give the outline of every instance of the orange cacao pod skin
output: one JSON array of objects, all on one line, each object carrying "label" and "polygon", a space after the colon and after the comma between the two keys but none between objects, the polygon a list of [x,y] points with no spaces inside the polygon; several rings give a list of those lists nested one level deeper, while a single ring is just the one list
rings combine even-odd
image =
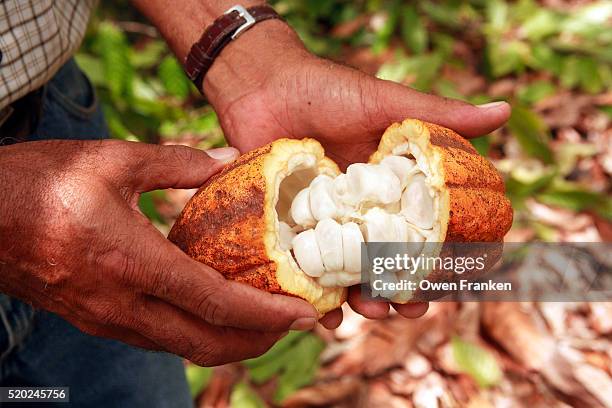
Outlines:
[{"label": "orange cacao pod skin", "polygon": [[[272,143],[247,153],[207,181],[188,203],[172,228],[168,238],[191,257],[216,269],[229,279],[243,282],[265,291],[301,297],[313,304],[321,314],[339,307],[346,298],[346,288],[323,288],[313,279],[307,276],[277,248],[278,228],[278,215],[275,207],[279,197],[279,185],[291,166],[292,158],[306,156],[312,157],[313,174],[327,174],[334,176],[340,173],[336,165],[327,157],[319,143],[311,139],[296,140],[280,139]],[[377,163],[403,144],[409,144],[427,164],[432,175],[433,187],[437,189],[440,201],[439,224],[435,232],[434,242],[501,242],[512,223],[513,212],[509,200],[505,197],[503,180],[492,164],[479,154],[470,143],[453,131],[440,126],[412,119],[388,127],[382,138],[377,151],[370,157],[370,163]],[[430,280],[448,279],[448,274],[432,271],[427,275]]]}]

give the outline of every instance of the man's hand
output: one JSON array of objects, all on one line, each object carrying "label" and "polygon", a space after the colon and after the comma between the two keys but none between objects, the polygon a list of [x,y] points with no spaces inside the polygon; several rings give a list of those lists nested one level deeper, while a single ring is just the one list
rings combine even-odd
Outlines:
[{"label": "man's hand", "polygon": [[502,102],[479,106],[418,92],[400,84],[375,78],[352,68],[319,58],[306,51],[294,32],[280,21],[268,21],[252,28],[249,32],[227,46],[215,62],[205,78],[204,90],[218,114],[226,136],[232,145],[244,152],[281,137],[313,137],[323,144],[328,155],[342,167],[354,162],[364,162],[376,149],[382,133],[390,124],[409,118],[416,118],[449,127],[466,137],[481,136],[499,127],[508,119],[510,112],[509,104]]},{"label": "man's hand", "polygon": [[60,315],[87,333],[117,339],[149,349],[169,351],[184,356],[201,365],[213,365],[249,358],[263,353],[290,328],[307,329],[315,325],[315,309],[303,300],[266,293],[245,285],[226,280],[214,270],[189,258],[163,237],[139,211],[137,204],[140,193],[156,189],[199,187],[209,177],[235,158],[239,152],[232,148],[218,149],[207,152],[180,146],[166,147],[116,141],[89,142],[52,141],[24,143],[0,148],[0,291]]},{"label": "man's hand", "polygon": [[[364,162],[376,148],[383,132],[392,123],[408,118],[416,118],[446,126],[467,137],[483,135],[502,125],[509,117],[510,109],[508,104],[501,102],[478,107],[463,102],[421,93],[396,83],[380,80],[348,67],[318,58],[308,52],[294,31],[281,21],[269,20],[257,24],[223,49],[206,75],[202,89],[218,114],[222,126],[229,143],[244,152],[282,137],[314,137],[323,144],[327,154],[343,168],[353,162]],[[207,26],[217,17],[234,4],[235,0],[131,0],[155,23],[181,62]],[[388,315],[389,305],[382,302],[363,302],[357,288],[350,288],[349,303],[358,313],[370,318],[383,318]],[[392,305],[401,314],[407,317],[418,317],[427,311],[427,304]],[[338,309],[321,320],[328,327],[336,327],[342,321],[342,313]],[[261,0],[244,0],[240,3],[245,7],[261,4]]]},{"label": "man's hand", "polygon": [[[244,152],[281,137],[313,137],[322,143],[328,155],[343,168],[354,162],[364,162],[374,152],[385,129],[391,124],[409,117],[425,120],[448,127],[467,137],[483,135],[502,125],[509,117],[510,107],[503,102],[480,106],[421,93],[396,83],[377,79],[354,69],[321,59],[307,52],[293,32],[281,22],[271,21],[262,24],[228,46],[213,65],[205,80],[204,90],[217,111],[226,136],[231,144]],[[369,318],[381,319],[388,315],[389,305],[383,302],[367,302],[362,299],[358,286],[349,290],[348,302],[355,311]],[[392,305],[404,317],[418,317],[427,311],[427,303]],[[338,326],[342,319],[342,311],[336,310],[323,318],[321,322],[329,328]]]}]

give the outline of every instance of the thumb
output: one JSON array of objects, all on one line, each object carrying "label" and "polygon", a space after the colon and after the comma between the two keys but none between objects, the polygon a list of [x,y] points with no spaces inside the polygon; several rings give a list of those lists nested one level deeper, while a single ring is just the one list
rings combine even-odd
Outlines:
[{"label": "thumb", "polygon": [[368,108],[374,110],[366,117],[374,117],[378,116],[384,118],[386,124],[403,120],[408,117],[435,123],[454,130],[465,137],[477,137],[488,133],[500,127],[508,120],[511,110],[510,105],[503,101],[480,105],[474,105],[458,100],[422,93],[397,83],[378,79],[374,79],[372,84],[379,99]]},{"label": "thumb", "polygon": [[239,157],[239,151],[231,147],[226,147],[207,150],[202,150],[179,145],[169,146],[160,146],[140,144],[141,152],[137,152],[139,159],[133,173],[130,177],[135,189],[139,192],[171,188],[199,188],[206,180],[219,171],[226,165]]}]

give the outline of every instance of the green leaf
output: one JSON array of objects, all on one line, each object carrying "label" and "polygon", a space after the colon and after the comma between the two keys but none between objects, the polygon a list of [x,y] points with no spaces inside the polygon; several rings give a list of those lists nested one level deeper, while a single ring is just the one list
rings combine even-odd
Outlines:
[{"label": "green leaf", "polygon": [[264,364],[258,365],[253,367],[249,369],[249,376],[252,381],[257,384],[261,384],[266,382],[276,375],[280,374],[288,364],[290,360],[290,353],[283,352],[274,359]]},{"label": "green leaf", "polygon": [[184,72],[182,67],[174,57],[168,56],[161,63],[158,69],[158,76],[162,83],[168,94],[172,95],[182,100],[186,99],[190,92],[190,83]]},{"label": "green leaf", "polygon": [[583,91],[593,94],[597,94],[603,90],[603,82],[597,64],[594,59],[587,57],[583,57],[578,60],[578,66],[577,66],[579,81]]},{"label": "green leaf", "polygon": [[517,95],[520,101],[525,104],[530,105],[535,103],[555,93],[556,89],[554,85],[547,81],[543,80],[539,80],[531,83],[527,85],[520,88]]},{"label": "green leaf", "polygon": [[282,339],[265,354],[257,358],[242,362],[248,369],[249,378],[255,383],[261,384],[278,375],[278,385],[275,398],[279,402],[299,388],[310,383],[319,365],[319,355],[326,345],[323,341],[313,334],[302,332],[290,332],[286,337]]},{"label": "green leaf", "polygon": [[403,5],[401,8],[401,29],[403,41],[410,49],[414,54],[421,54],[426,50],[428,38],[427,32],[419,15],[416,10],[415,6],[411,5]]},{"label": "green leaf", "polygon": [[409,71],[412,64],[406,55],[400,53],[396,53],[395,57],[390,61],[381,65],[376,75],[378,78],[395,82],[403,82],[405,79]]},{"label": "green leaf", "polygon": [[490,146],[490,140],[488,136],[481,136],[483,137],[473,138],[469,140],[470,142],[479,153],[483,156],[487,156]]},{"label": "green leaf", "polygon": [[103,107],[104,115],[112,137],[117,139],[131,141],[138,141],[138,139],[125,125],[122,120],[121,115],[117,112],[113,106],[104,103]]},{"label": "green leaf", "polygon": [[230,397],[230,407],[235,408],[265,408],[266,404],[252,388],[245,382],[241,382],[236,384],[232,390]]},{"label": "green leaf", "polygon": [[566,88],[570,89],[577,85],[580,81],[579,64],[579,59],[576,55],[572,55],[564,58],[561,71],[560,81],[562,86]]},{"label": "green leaf", "polygon": [[275,395],[275,399],[278,403],[297,390],[311,383],[319,366],[319,356],[325,347],[325,342],[316,336],[310,335],[302,338],[292,351],[290,363],[286,366],[286,370],[282,373],[279,379]]},{"label": "green leaf", "polygon": [[530,57],[527,61],[528,65],[532,68],[549,72],[557,76],[561,74],[563,63],[563,58],[547,45],[539,43],[533,45]]},{"label": "green leaf", "polygon": [[448,3],[435,3],[431,1],[421,1],[419,4],[421,8],[433,21],[451,28],[459,28],[461,25],[461,20],[459,16],[459,9],[455,5]]},{"label": "green leaf", "polygon": [[212,109],[207,112],[201,113],[196,111],[196,116],[192,115],[180,121],[172,120],[167,120],[162,123],[159,129],[159,133],[165,137],[174,137],[184,133],[188,133],[198,135],[206,135],[220,130],[219,123],[215,112]]},{"label": "green leaf", "polygon": [[530,175],[524,174],[522,175],[528,177],[521,177],[521,171],[521,170],[512,172],[512,177],[509,178],[506,183],[507,194],[518,199],[531,196],[535,193],[544,189],[551,184],[557,172],[551,171]]},{"label": "green leaf", "polygon": [[435,89],[435,93],[441,96],[448,98],[452,98],[461,100],[465,100],[465,96],[459,92],[455,83],[449,80],[442,78],[441,78],[434,83]]},{"label": "green leaf", "polygon": [[609,30],[609,21],[612,17],[612,3],[609,1],[600,1],[588,4],[577,11],[574,11],[562,26],[562,30],[569,34],[577,34],[588,37],[591,37],[600,33],[600,30],[605,29]]},{"label": "green leaf", "polygon": [[592,156],[598,154],[598,149],[594,144],[584,143],[580,143],[564,142],[557,147],[556,154],[556,162],[559,169],[559,173],[563,175],[568,175],[573,171],[577,163],[580,158]]},{"label": "green leaf", "polygon": [[155,203],[155,199],[160,200],[165,200],[165,193],[159,189],[158,191],[146,192],[141,194],[139,200],[139,207],[143,214],[148,218],[153,221],[161,223],[165,223],[165,220],[161,216],[157,210]]},{"label": "green leaf", "polygon": [[252,359],[243,361],[243,363],[249,370],[249,376],[254,383],[263,383],[267,381],[275,375],[280,374],[291,362],[294,348],[302,338],[310,334],[304,332],[292,331],[278,342],[267,352],[262,356]]},{"label": "green leaf", "polygon": [[529,60],[531,52],[530,48],[526,43],[517,40],[509,41],[498,41],[492,41],[487,44],[487,54],[488,62],[492,70],[493,76],[498,77],[514,72],[521,72],[524,68],[524,62]]},{"label": "green leaf", "polygon": [[612,218],[612,201],[608,195],[586,190],[582,187],[574,183],[568,182],[561,181],[551,186],[545,191],[535,196],[539,201],[545,204],[569,209],[573,211],[593,210],[599,213],[600,215],[609,219]]},{"label": "green leaf", "polygon": [[558,239],[558,230],[554,227],[547,225],[537,221],[531,221],[530,226],[535,230],[537,238],[545,242],[556,242]]},{"label": "green leaf", "polygon": [[208,384],[211,378],[213,373],[213,369],[209,367],[202,367],[192,364],[190,364],[185,368],[185,372],[191,395],[195,398]]},{"label": "green leaf", "polygon": [[475,344],[466,341],[454,335],[451,342],[454,358],[459,368],[465,373],[471,376],[480,387],[484,388],[496,385],[502,378],[502,372],[495,357],[487,350]]},{"label": "green leaf", "polygon": [[504,32],[508,24],[508,6],[505,1],[497,0],[491,0],[486,2],[486,16],[488,28],[491,34],[500,34]]},{"label": "green leaf", "polygon": [[612,105],[605,105],[607,106],[603,106],[599,107],[599,110],[603,112],[609,116],[611,119],[612,117]]},{"label": "green leaf", "polygon": [[246,367],[251,368],[269,363],[274,360],[292,347],[298,340],[307,335],[307,332],[294,331],[290,331],[287,335],[280,340],[264,354],[256,358],[245,360],[242,362]]},{"label": "green leaf", "polygon": [[443,55],[439,53],[433,53],[431,54],[412,57],[409,62],[408,73],[413,73],[416,79],[412,84],[412,88],[416,89],[423,92],[427,92],[430,91],[433,84],[438,77],[439,70],[440,70],[444,61]]},{"label": "green leaf", "polygon": [[538,41],[545,37],[556,33],[559,29],[560,17],[551,11],[546,9],[540,9],[535,14],[528,18],[520,28],[521,33],[532,41]]},{"label": "green leaf", "polygon": [[[432,48],[436,51],[431,53],[440,55],[444,60],[449,59],[454,51],[455,43],[456,42],[454,37],[443,33],[435,32],[431,34],[431,41],[433,44]],[[457,60],[453,61],[456,62]]]},{"label": "green leaf", "polygon": [[126,36],[118,27],[111,23],[105,22],[99,24],[95,48],[99,51],[102,61],[102,65],[106,79],[105,84],[109,88],[111,96],[114,100],[122,100],[131,96],[132,92],[132,82],[134,75],[134,69],[129,59],[130,49]]},{"label": "green leaf", "polygon": [[525,153],[531,156],[536,157],[548,164],[553,163],[553,156],[548,144],[548,130],[545,124],[535,113],[528,109],[521,106],[513,106],[511,117],[508,122],[508,127],[519,143]]},{"label": "green leaf", "polygon": [[375,36],[375,40],[372,46],[372,52],[376,54],[387,48],[391,40],[392,36],[398,25],[399,17],[399,6],[397,1],[394,1],[391,6],[387,7],[385,17],[384,23],[381,28],[376,31]]},{"label": "green leaf", "polygon": [[163,41],[155,40],[154,41],[150,41],[141,49],[132,49],[130,56],[130,60],[134,67],[138,69],[146,69],[151,68],[158,64],[162,57],[168,50],[167,45]]},{"label": "green leaf", "polygon": [[153,81],[145,81],[138,75],[134,77],[132,84],[133,94],[133,98],[136,99],[145,100],[151,102],[157,102],[159,98],[159,95],[155,88],[154,89]]},{"label": "green leaf", "polygon": [[79,53],[75,55],[75,59],[77,63],[81,69],[87,76],[93,85],[98,86],[102,86],[106,83],[106,79],[102,65],[101,60],[98,58],[88,54]]}]

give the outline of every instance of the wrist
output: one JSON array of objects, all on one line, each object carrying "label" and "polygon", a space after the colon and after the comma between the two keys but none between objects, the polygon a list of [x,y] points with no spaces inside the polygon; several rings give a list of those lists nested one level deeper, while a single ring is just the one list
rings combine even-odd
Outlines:
[{"label": "wrist", "polygon": [[229,42],[217,57],[205,77],[201,89],[215,109],[219,112],[226,106],[246,94],[263,91],[269,78],[278,74],[279,70],[291,66],[293,62],[306,60],[310,55],[297,35],[283,20],[266,20],[256,24],[238,38]]}]

